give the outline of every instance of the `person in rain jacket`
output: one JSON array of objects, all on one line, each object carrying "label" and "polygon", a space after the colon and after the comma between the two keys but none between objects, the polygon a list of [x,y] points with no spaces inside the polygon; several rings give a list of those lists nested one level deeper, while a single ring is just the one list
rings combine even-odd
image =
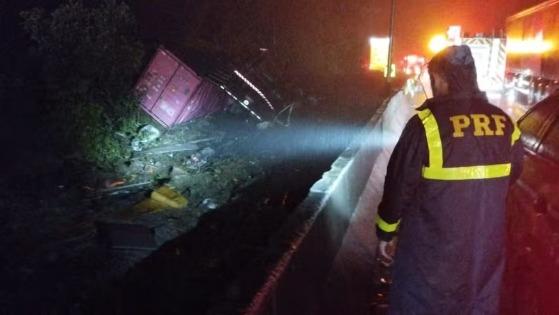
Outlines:
[{"label": "person in rain jacket", "polygon": [[[407,123],[389,161],[382,200],[378,208],[376,224],[380,255],[393,262],[393,281],[390,293],[389,314],[498,314],[500,287],[504,267],[505,223],[505,200],[509,184],[520,176],[522,161],[522,148],[519,139],[520,133],[514,122],[500,109],[490,104],[485,95],[478,88],[475,64],[468,46],[451,46],[436,55],[428,65],[433,98],[427,100]],[[396,245],[394,258],[389,249]],[[398,237],[397,246],[393,240],[397,233]]]}]

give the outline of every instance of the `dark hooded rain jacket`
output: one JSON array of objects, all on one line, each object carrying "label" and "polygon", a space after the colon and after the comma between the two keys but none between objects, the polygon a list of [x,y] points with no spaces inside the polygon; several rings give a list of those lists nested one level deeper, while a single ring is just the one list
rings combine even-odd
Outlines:
[{"label": "dark hooded rain jacket", "polygon": [[[505,225],[505,200],[510,182],[520,175],[522,160],[522,150],[517,129],[505,113],[488,102],[484,94],[479,92],[466,92],[430,99],[419,109],[419,113],[408,122],[392,155],[388,167],[383,198],[379,208],[377,222],[377,234],[379,238],[387,241],[397,234],[398,241],[393,270],[393,282],[390,294],[390,314],[498,314],[499,294],[504,265]],[[452,170],[438,177],[436,169],[431,175],[425,170],[438,159],[433,156],[433,139],[440,137],[442,168],[457,170],[455,175]],[[469,169],[463,174],[459,167],[488,166],[491,170],[484,172]],[[428,130],[433,125],[425,121],[434,117],[438,131],[435,136]],[[473,176],[464,180],[463,176]]]}]

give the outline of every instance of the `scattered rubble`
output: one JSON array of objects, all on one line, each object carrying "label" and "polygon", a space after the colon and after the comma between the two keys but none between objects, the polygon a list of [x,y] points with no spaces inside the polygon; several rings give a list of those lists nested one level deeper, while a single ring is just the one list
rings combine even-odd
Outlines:
[{"label": "scattered rubble", "polygon": [[258,124],[257,123],[257,128],[260,130],[264,130],[268,129],[273,125],[272,123],[268,121],[263,121],[265,122],[262,122]]},{"label": "scattered rubble", "polygon": [[[264,175],[261,161],[256,157],[248,160],[243,153],[233,150],[244,144],[250,146],[251,139],[255,137],[256,126],[236,120],[232,129],[227,130],[231,125],[229,114],[223,113],[213,117],[202,118],[179,125],[158,134],[151,128],[142,128],[144,135],[133,139],[141,139],[141,150],[134,152],[112,176],[119,179],[119,185],[101,190],[104,196],[111,198],[122,198],[122,208],[111,217],[131,223],[139,223],[148,226],[156,226],[158,231],[165,230],[164,241],[173,238],[194,226],[198,217],[203,213],[214,210],[227,203],[230,199]],[[171,213],[173,217],[163,222],[159,221]],[[116,200],[107,200],[106,203],[114,206]]]},{"label": "scattered rubble", "polygon": [[[22,292],[34,282],[18,285],[20,278],[36,279],[52,274],[66,292],[81,292],[124,272],[164,243],[196,227],[201,216],[221,207],[264,174],[261,159],[246,156],[234,149],[243,144],[248,147],[258,130],[255,124],[249,124],[225,112],[213,116],[197,119],[160,132],[156,127],[149,125],[140,128],[137,135],[127,135],[122,144],[131,146],[132,156],[122,156],[122,162],[114,172],[99,171],[75,161],[60,163],[55,167],[45,167],[56,184],[47,190],[32,175],[19,186],[14,184],[14,192],[23,191],[17,187],[31,183],[34,189],[24,190],[37,194],[30,197],[19,197],[20,193],[1,201],[6,206],[20,205],[22,199],[34,204],[20,206],[34,211],[14,211],[18,216],[7,217],[4,232],[0,233],[0,246],[18,254],[2,259],[4,267],[0,271],[17,270],[5,281],[18,288],[13,293]],[[55,260],[58,269],[66,271],[66,276],[49,271]],[[55,294],[48,299],[59,299]]]},{"label": "scattered rubble", "polygon": [[131,142],[131,146],[133,151],[141,151],[144,147],[157,139],[161,136],[161,132],[155,127],[151,125],[146,125],[139,129],[138,134]]},{"label": "scattered rubble", "polygon": [[169,154],[179,152],[195,152],[199,149],[198,145],[191,143],[186,143],[184,144],[177,144],[166,146],[156,147],[151,149],[140,151],[140,152],[139,156],[154,155]]},{"label": "scattered rubble", "polygon": [[212,210],[217,208],[218,206],[217,202],[213,199],[211,198],[207,198],[203,200],[201,204],[202,206],[208,209],[212,209]]}]

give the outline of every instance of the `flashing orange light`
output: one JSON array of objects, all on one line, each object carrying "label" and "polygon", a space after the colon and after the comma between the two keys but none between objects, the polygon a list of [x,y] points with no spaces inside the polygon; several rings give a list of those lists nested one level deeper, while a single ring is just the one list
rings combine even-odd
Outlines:
[{"label": "flashing orange light", "polygon": [[437,53],[441,51],[447,47],[450,46],[450,43],[444,35],[436,35],[430,40],[429,44],[429,48],[433,53]]},{"label": "flashing orange light", "polygon": [[513,54],[543,54],[550,51],[554,48],[554,44],[550,41],[546,41],[540,38],[535,39],[520,40],[516,39],[508,39],[506,49],[508,53]]}]

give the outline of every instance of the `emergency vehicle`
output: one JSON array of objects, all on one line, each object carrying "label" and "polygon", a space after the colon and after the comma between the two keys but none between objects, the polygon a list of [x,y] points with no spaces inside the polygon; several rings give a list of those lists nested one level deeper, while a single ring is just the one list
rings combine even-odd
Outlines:
[{"label": "emergency vehicle", "polygon": [[402,71],[406,76],[411,77],[417,77],[421,72],[426,63],[426,61],[425,57],[417,55],[408,55],[404,57],[402,64]]},{"label": "emergency vehicle", "polygon": [[559,40],[559,24],[555,21],[559,21],[559,0],[550,0],[509,17],[506,22],[507,48],[507,85],[509,98],[516,103],[529,107],[547,97],[559,87],[559,56],[557,51]]},{"label": "emergency vehicle", "polygon": [[505,85],[505,74],[507,60],[506,47],[506,39],[502,36],[489,36],[482,33],[473,36],[463,35],[461,26],[449,26],[446,36],[440,35],[435,36],[431,41],[430,48],[433,53],[437,53],[450,45],[467,45],[470,49],[475,61],[478,80],[478,85],[481,90],[490,93],[501,93]]},{"label": "emergency vehicle", "polygon": [[[460,26],[450,26],[447,32],[446,36],[440,35],[433,37],[429,46],[433,53],[437,53],[449,46],[454,45],[465,45],[469,47],[475,62],[479,89],[487,93],[492,101],[495,95],[499,98],[505,86],[505,78],[507,58],[506,49],[506,39],[501,36],[488,36],[484,34],[477,34],[474,36],[463,36],[462,31]],[[424,67],[418,79],[419,82],[412,81],[411,85],[421,85],[426,98],[431,98],[432,94],[429,87],[430,82],[426,65]],[[406,87],[407,92],[413,89]]]},{"label": "emergency vehicle", "polygon": [[470,47],[476,64],[476,69],[478,77],[478,85],[482,91],[491,92],[501,92],[505,83],[505,74],[507,58],[506,51],[505,38],[481,35],[474,37],[466,37],[462,38],[462,44]]},{"label": "emergency vehicle", "polygon": [[506,65],[507,60],[505,40],[502,36],[488,36],[482,33],[471,36],[462,36],[461,26],[450,26],[447,32],[447,45],[467,45],[470,49],[476,65],[476,70],[478,78],[478,86],[483,91],[490,92],[501,92],[504,86]]}]

